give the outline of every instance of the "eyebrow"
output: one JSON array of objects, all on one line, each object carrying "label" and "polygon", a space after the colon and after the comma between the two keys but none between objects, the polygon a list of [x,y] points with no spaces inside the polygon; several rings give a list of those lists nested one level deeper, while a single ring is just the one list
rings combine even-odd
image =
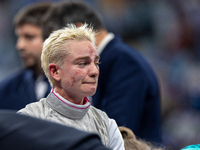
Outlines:
[{"label": "eyebrow", "polygon": [[100,56],[98,54],[95,59],[96,60],[100,60]]},{"label": "eyebrow", "polygon": [[[86,57],[79,57],[75,59],[75,61],[79,60],[83,60],[90,59],[90,57],[88,56],[84,56]],[[100,59],[100,56],[98,54],[95,59],[95,61]]]}]

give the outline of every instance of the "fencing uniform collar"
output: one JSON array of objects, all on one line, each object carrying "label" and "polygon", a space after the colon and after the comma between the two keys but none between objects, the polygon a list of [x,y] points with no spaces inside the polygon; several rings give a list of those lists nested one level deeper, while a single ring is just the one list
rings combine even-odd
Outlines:
[{"label": "fencing uniform collar", "polygon": [[57,93],[52,89],[50,93],[47,97],[47,105],[52,108],[52,109],[65,116],[72,119],[79,119],[83,118],[85,114],[86,114],[90,107],[90,102],[87,98],[86,96],[84,99],[84,105],[79,105],[72,103],[69,101],[65,99],[60,95]]}]

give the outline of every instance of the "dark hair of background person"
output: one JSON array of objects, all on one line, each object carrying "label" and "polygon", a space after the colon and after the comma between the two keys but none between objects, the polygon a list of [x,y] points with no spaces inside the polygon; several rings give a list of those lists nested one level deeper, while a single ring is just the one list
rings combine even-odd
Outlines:
[{"label": "dark hair of background person", "polygon": [[43,3],[39,3],[33,4],[35,5],[30,4],[27,6],[26,6],[20,10],[14,18],[13,23],[15,27],[21,26],[22,25],[26,23],[28,23],[33,24],[37,26],[42,27],[42,21],[43,23],[42,19],[41,14],[44,14],[52,4],[52,2],[41,2]]},{"label": "dark hair of background person", "polygon": [[[62,28],[66,26],[66,23],[72,23],[76,24],[78,22],[83,22],[88,24],[93,27],[94,30],[99,30],[104,28],[104,27],[101,16],[97,13],[93,11],[90,7],[81,2],[61,2],[53,5],[52,6],[45,15],[43,19],[43,37],[44,39],[48,38],[48,37],[52,31]],[[70,3],[72,5],[67,5]],[[64,8],[63,4],[64,5],[66,6]],[[58,6],[62,6],[63,7],[60,7]],[[78,3],[79,5],[76,4]],[[58,10],[57,7],[59,8]]]}]

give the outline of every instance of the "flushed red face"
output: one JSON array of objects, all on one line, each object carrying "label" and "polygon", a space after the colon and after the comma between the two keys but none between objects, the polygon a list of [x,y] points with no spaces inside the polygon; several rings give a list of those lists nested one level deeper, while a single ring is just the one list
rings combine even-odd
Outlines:
[{"label": "flushed red face", "polygon": [[98,81],[99,71],[99,61],[100,57],[98,55],[94,46],[90,41],[70,41],[70,44],[66,44],[66,45],[69,49],[69,55],[65,58],[64,63],[64,65],[59,69],[60,81],[60,85],[63,90],[60,94],[67,99],[78,97],[93,96],[96,91]]}]

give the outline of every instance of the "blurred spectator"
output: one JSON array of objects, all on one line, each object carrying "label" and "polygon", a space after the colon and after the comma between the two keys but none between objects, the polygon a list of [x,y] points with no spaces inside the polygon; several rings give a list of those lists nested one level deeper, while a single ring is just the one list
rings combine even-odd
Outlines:
[{"label": "blurred spectator", "polygon": [[[171,145],[174,150],[176,150],[177,146],[182,147],[187,146],[181,141],[186,141],[182,138],[176,139],[177,137],[172,134],[172,129],[173,131],[177,128],[187,127],[188,132],[194,130],[193,121],[189,122],[186,124],[181,124],[181,119],[169,119],[179,117],[183,119],[186,115],[192,118],[197,118],[193,115],[199,115],[200,105],[200,79],[199,78],[200,68],[200,0],[184,0],[180,1],[176,0],[168,0],[164,1],[156,0],[98,0],[84,0],[90,3],[93,7],[101,13],[105,19],[105,24],[108,29],[113,32],[122,35],[126,42],[140,51],[146,56],[156,72],[160,83],[162,103],[162,115],[164,139],[165,144],[170,146]],[[0,2],[0,16],[2,21],[0,23],[0,58],[0,65],[1,69],[0,74],[0,79],[2,79],[12,72],[20,68],[21,64],[14,46],[15,44],[14,32],[11,26],[13,15],[26,3],[34,2],[34,0],[29,0],[25,1],[5,0]],[[193,139],[196,138],[198,143],[200,143],[199,136],[192,133]],[[184,132],[183,136],[184,136],[189,133]],[[170,124],[169,126],[169,120],[173,120]],[[199,123],[198,118],[195,124]],[[187,143],[188,145],[194,143]],[[180,115],[176,115],[177,112]],[[180,117],[181,113],[183,117]]]},{"label": "blurred spectator", "polygon": [[140,139],[136,138],[135,134],[128,128],[121,126],[120,125],[119,129],[122,135],[124,142],[125,150],[167,150],[166,148],[160,145],[154,145],[150,142]]},{"label": "blurred spectator", "polygon": [[42,22],[42,17],[51,5],[51,3],[41,3],[43,2],[35,4],[31,5],[31,4],[24,7],[18,12],[14,18],[15,33],[18,37],[16,44],[16,46],[22,59],[25,67],[18,72],[13,74],[9,77],[3,80],[0,84],[0,109],[9,109],[18,110],[24,107],[29,103],[37,101],[41,98],[45,97],[50,91],[51,87],[44,74],[41,67],[41,58],[42,46],[44,41],[42,35],[42,28],[41,30]]}]

